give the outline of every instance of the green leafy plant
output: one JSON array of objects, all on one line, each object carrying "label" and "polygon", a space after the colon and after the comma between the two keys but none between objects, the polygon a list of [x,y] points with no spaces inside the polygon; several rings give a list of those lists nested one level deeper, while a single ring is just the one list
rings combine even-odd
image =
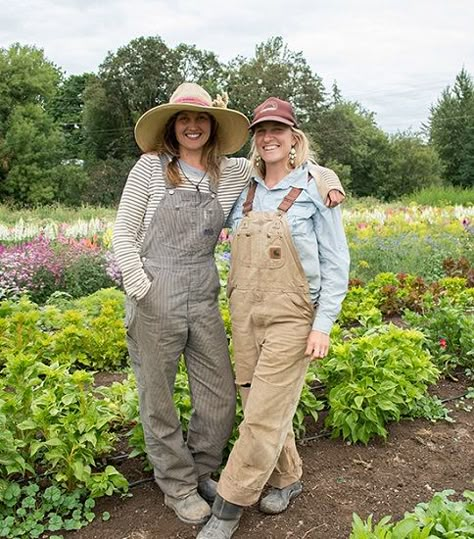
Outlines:
[{"label": "green leafy plant", "polygon": [[424,335],[416,330],[404,330],[390,324],[369,330],[362,336],[334,346],[328,357],[319,364],[318,375],[327,388],[330,411],[326,419],[326,425],[332,429],[334,436],[340,436],[352,442],[359,442],[367,443],[374,435],[387,436],[386,423],[411,414],[415,406],[425,395],[429,384],[434,383],[437,379],[439,372],[432,362],[429,353],[424,350]]},{"label": "green leafy plant", "polygon": [[93,369],[108,370],[122,368],[128,357],[123,323],[124,311],[124,294],[116,289],[104,289],[88,297],[73,301],[66,299],[63,294],[57,301],[41,307],[23,297],[18,303],[7,301],[0,303],[0,366],[7,354],[29,353],[35,354],[38,360],[47,363],[56,361],[62,364],[75,364]]},{"label": "green leafy plant", "polygon": [[[15,538],[34,538],[43,537],[45,533],[56,532],[63,530],[78,530],[94,520],[95,516],[93,510],[95,506],[95,500],[87,496],[86,491],[78,489],[71,493],[66,491],[63,487],[55,485],[50,486],[42,490],[38,484],[32,482],[22,485],[16,482],[10,483],[0,479],[0,537]],[[49,535],[50,538],[59,536]]]},{"label": "green leafy plant", "polygon": [[0,450],[0,471],[2,477],[13,478],[18,474],[36,474],[38,470],[46,468],[55,481],[70,490],[85,487],[96,496],[107,494],[114,490],[126,490],[128,484],[125,478],[112,469],[96,470],[98,460],[112,451],[116,437],[112,429],[120,422],[108,403],[94,394],[92,374],[82,371],[69,372],[67,366],[56,363],[49,365],[39,362],[34,355],[19,354],[9,356],[0,380],[0,421],[3,427],[2,437],[5,444]]},{"label": "green leafy plant", "polygon": [[365,522],[357,515],[353,514],[353,524],[350,539],[466,539],[474,536],[474,491],[466,491],[462,494],[465,500],[453,501],[448,498],[456,493],[452,490],[445,490],[434,495],[430,502],[418,504],[412,513],[405,513],[404,518],[397,523],[390,523],[391,517],[387,515],[375,525],[371,514]]},{"label": "green leafy plant", "polygon": [[436,308],[423,315],[406,311],[403,318],[412,326],[417,328],[426,335],[426,345],[432,355],[437,366],[444,372],[450,372],[458,366],[472,369],[474,365],[474,316],[462,306],[453,305],[451,297],[441,300]]}]

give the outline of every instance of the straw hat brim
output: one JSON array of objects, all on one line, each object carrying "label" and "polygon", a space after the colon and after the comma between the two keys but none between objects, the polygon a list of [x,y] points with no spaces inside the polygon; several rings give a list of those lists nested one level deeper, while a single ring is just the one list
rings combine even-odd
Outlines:
[{"label": "straw hat brim", "polygon": [[249,121],[246,116],[239,112],[231,109],[216,107],[209,107],[192,104],[181,103],[179,104],[166,104],[160,105],[149,110],[142,115],[137,122],[135,128],[135,138],[138,145],[143,152],[147,152],[155,150],[158,142],[163,138],[165,126],[170,118],[179,111],[190,111],[205,112],[213,116],[218,123],[217,137],[219,148],[219,153],[223,155],[235,153],[245,144],[248,136]]}]

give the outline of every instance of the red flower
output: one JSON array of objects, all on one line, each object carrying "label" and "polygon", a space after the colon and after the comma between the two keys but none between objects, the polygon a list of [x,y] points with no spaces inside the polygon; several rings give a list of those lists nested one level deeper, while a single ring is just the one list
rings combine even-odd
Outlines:
[{"label": "red flower", "polygon": [[440,339],[439,340],[439,344],[441,348],[445,348],[447,347],[447,343],[446,339],[442,338]]}]

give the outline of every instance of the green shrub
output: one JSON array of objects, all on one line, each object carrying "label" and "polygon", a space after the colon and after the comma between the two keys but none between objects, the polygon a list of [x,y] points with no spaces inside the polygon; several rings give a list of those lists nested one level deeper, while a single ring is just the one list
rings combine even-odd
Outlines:
[{"label": "green shrub", "polygon": [[113,370],[124,367],[128,357],[123,321],[124,313],[124,294],[116,289],[104,289],[90,296],[73,301],[65,298],[63,294],[54,297],[52,301],[43,307],[38,306],[26,298],[22,298],[19,302],[5,301],[0,303],[0,365],[4,362],[6,354],[25,353],[35,353],[38,360],[46,363],[75,364],[97,370]]},{"label": "green shrub", "polygon": [[464,305],[453,305],[453,295],[443,299],[434,309],[422,314],[415,313],[407,311],[404,315],[404,320],[424,333],[426,337],[426,344],[437,366],[444,372],[450,372],[458,366],[464,367],[472,370],[474,366],[474,320],[473,311],[469,312]]},{"label": "green shrub", "polygon": [[318,375],[321,381],[326,385],[330,410],[325,424],[332,429],[334,437],[340,436],[350,441],[367,443],[374,435],[387,436],[386,424],[390,421],[397,421],[403,416],[411,415],[417,403],[425,397],[428,385],[434,383],[437,379],[439,372],[432,362],[429,354],[424,348],[424,335],[416,330],[404,330],[390,324],[369,330],[361,337],[333,346],[329,356],[319,364]]},{"label": "green shrub", "polygon": [[88,254],[82,256],[76,260],[68,267],[64,269],[62,290],[68,293],[73,297],[77,298],[89,295],[103,288],[113,287],[115,283],[107,274],[105,270],[105,258],[101,255],[95,255]]},{"label": "green shrub", "polygon": [[[13,478],[19,474],[33,474],[44,468],[55,482],[70,490],[85,487],[94,497],[109,494],[114,490],[126,488],[127,482],[115,469],[94,471],[97,459],[111,453],[116,438],[112,429],[119,424],[119,419],[105,401],[94,395],[92,374],[81,371],[70,372],[67,366],[54,363],[47,365],[41,362],[32,354],[8,355],[0,380],[0,418],[3,429],[3,443],[0,448],[0,476],[6,479]],[[19,458],[11,458],[16,450]]]}]

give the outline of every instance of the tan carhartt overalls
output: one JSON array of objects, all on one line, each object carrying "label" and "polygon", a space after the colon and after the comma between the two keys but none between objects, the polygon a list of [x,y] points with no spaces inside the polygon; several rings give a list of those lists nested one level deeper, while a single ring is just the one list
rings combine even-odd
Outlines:
[{"label": "tan carhartt overalls", "polygon": [[240,434],[218,483],[218,493],[228,502],[247,507],[257,501],[266,483],[281,489],[301,478],[302,472],[301,460],[296,449],[292,420],[297,407],[309,360],[304,354],[314,315],[314,307],[310,299],[309,286],[291,236],[286,214],[302,190],[293,187],[275,212],[251,212],[257,184],[251,184],[244,207],[244,217],[232,241],[232,261],[228,287],[230,301],[235,359],[236,381],[245,402],[244,419],[239,428]]}]

